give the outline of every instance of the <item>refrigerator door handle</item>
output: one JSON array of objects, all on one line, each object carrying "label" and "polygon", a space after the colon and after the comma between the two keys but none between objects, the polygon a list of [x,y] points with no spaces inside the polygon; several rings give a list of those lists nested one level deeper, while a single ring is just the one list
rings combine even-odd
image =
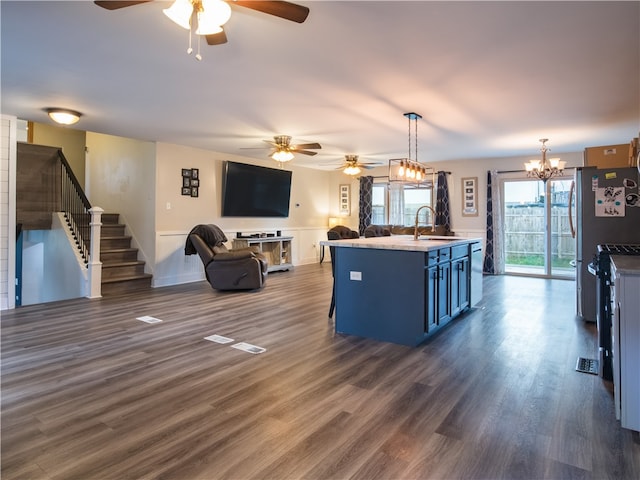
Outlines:
[{"label": "refrigerator door handle", "polygon": [[568,203],[568,212],[569,224],[572,238],[576,238],[576,231],[574,227],[572,211],[572,206],[575,188],[575,179],[571,183],[569,192]]}]

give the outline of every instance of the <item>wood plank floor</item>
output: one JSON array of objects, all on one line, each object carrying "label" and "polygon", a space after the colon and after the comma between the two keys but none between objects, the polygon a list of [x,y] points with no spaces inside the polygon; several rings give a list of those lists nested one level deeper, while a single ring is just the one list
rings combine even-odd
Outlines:
[{"label": "wood plank floor", "polygon": [[[577,357],[596,357],[595,326],[575,319],[574,282],[503,276],[485,278],[485,296],[479,308],[470,311],[420,347],[412,348],[335,334],[327,317],[331,288],[330,265],[325,263],[270,274],[264,291],[219,293],[203,282],[96,300],[81,299],[26,307],[2,313],[2,479],[501,479],[640,479],[640,445],[638,434],[621,428],[615,418],[610,384],[599,377],[574,371]],[[202,339],[214,333],[267,348],[265,353],[254,355]],[[147,315],[162,319],[162,323],[148,324],[135,319]]]}]

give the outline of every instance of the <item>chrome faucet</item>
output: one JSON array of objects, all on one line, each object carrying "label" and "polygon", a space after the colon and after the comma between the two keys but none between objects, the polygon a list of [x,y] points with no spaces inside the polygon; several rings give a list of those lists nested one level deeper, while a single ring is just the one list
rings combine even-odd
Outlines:
[{"label": "chrome faucet", "polygon": [[419,214],[421,210],[426,208],[430,210],[432,213],[432,232],[435,232],[435,221],[436,213],[434,209],[430,206],[428,205],[424,205],[420,207],[419,207],[416,213],[415,221],[414,236],[414,240],[418,240],[418,232]]}]

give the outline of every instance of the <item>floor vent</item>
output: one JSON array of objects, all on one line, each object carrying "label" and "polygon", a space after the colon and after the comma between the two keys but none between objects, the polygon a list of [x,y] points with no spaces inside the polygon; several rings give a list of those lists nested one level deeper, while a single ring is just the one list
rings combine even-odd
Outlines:
[{"label": "floor vent", "polygon": [[598,375],[598,360],[579,357],[577,361],[576,367],[576,371],[596,375]]}]

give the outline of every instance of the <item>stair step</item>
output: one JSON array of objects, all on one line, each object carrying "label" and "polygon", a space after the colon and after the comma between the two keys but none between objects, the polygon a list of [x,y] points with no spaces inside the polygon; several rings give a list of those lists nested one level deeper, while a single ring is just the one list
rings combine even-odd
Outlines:
[{"label": "stair step", "polygon": [[101,219],[103,226],[106,224],[118,224],[119,220],[119,214],[115,213],[103,213],[101,217]]},{"label": "stair step", "polygon": [[102,291],[102,295],[109,295],[149,290],[151,287],[152,274],[143,274],[143,275],[113,278],[105,280],[103,279],[101,287]]},{"label": "stair step", "polygon": [[131,236],[101,236],[100,243],[101,250],[108,250],[122,248],[126,248],[130,247],[131,241]]},{"label": "stair step", "polygon": [[101,249],[101,261],[103,265],[108,264],[122,262],[137,261],[137,256],[138,250],[135,248],[120,248],[116,249]]},{"label": "stair step", "polygon": [[102,279],[103,283],[108,280],[122,278],[138,277],[144,274],[145,261],[135,261],[125,262],[103,263],[102,268]]},{"label": "stair step", "polygon": [[125,226],[124,224],[103,224],[101,228],[101,238],[108,237],[113,237],[124,236]]}]

